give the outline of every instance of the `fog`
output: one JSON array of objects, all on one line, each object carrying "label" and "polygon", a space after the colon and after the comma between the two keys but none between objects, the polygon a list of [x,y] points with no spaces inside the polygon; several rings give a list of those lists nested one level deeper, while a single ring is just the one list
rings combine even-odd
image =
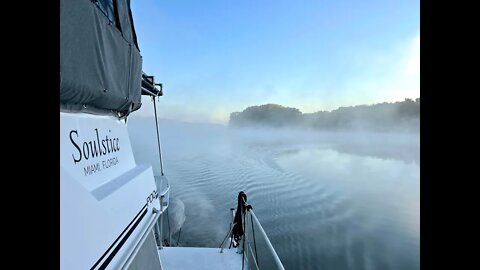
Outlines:
[{"label": "fog", "polygon": [[[285,127],[236,127],[212,124],[187,123],[159,118],[160,133],[165,172],[171,183],[171,197],[180,199],[184,203],[186,216],[179,243],[184,246],[196,246],[217,247],[225,235],[231,217],[228,208],[236,206],[236,197],[239,191],[245,191],[249,200],[287,269],[403,269],[419,269],[419,156],[419,132],[406,131],[392,132],[361,130],[335,130],[323,131],[316,129]],[[128,119],[128,128],[136,162],[152,164],[155,176],[160,174],[154,117],[133,116]],[[271,262],[264,258],[263,264],[268,266]]]},{"label": "fog", "polygon": [[[369,131],[365,129],[337,131],[322,131],[310,129],[286,128],[273,128],[264,126],[248,127],[231,127],[218,124],[190,123],[164,119],[159,119],[160,136],[167,155],[171,154],[176,155],[180,149],[184,150],[188,149],[193,153],[197,153],[203,149],[207,148],[209,152],[214,151],[222,152],[227,144],[241,144],[247,146],[265,145],[263,146],[281,146],[310,145],[314,147],[327,147],[343,153],[364,156],[370,156],[385,159],[394,159],[419,164],[420,150],[420,132],[387,132]],[[139,154],[137,158],[144,162],[148,160],[154,164],[158,163],[157,159],[158,153],[156,140],[155,121],[153,117],[137,117],[133,116],[129,119],[128,128],[134,150]]]},{"label": "fog", "polygon": [[390,103],[385,102],[371,105],[363,105],[343,107],[330,111],[320,111],[313,113],[303,113],[297,108],[288,107],[277,104],[267,104],[248,107],[241,112],[231,112],[229,125],[240,127],[288,127],[292,129],[312,129],[320,131],[332,131],[391,132],[396,133],[415,132],[419,132],[420,110],[420,97],[414,101],[407,98],[405,101]]}]

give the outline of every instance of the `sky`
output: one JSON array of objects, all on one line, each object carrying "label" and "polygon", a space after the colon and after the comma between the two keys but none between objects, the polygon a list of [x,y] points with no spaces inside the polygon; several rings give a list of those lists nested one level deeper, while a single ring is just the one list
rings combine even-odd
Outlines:
[{"label": "sky", "polygon": [[[402,101],[406,98],[420,98],[420,0],[318,0],[314,1],[252,0],[207,0],[203,1],[171,0],[132,0],[131,7],[139,45],[143,59],[143,71],[155,77],[157,82],[163,82],[164,96],[160,98],[158,113],[163,118],[190,122],[227,123],[231,112],[242,111],[249,106],[273,103],[296,108],[305,113],[334,109],[344,106]],[[153,114],[149,99],[145,98],[141,114]]]}]

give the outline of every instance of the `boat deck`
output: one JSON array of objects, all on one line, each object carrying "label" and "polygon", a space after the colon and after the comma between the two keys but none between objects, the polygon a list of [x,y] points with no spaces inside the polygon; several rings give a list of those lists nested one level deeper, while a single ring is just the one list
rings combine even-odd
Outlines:
[{"label": "boat deck", "polygon": [[212,270],[227,270],[234,269],[236,270],[241,269],[242,262],[242,258],[241,254],[236,253],[237,249],[236,248],[228,249],[224,249],[223,253],[220,253],[220,248],[209,248],[187,247],[165,247],[159,251],[159,254],[163,270],[201,270],[205,269]]}]

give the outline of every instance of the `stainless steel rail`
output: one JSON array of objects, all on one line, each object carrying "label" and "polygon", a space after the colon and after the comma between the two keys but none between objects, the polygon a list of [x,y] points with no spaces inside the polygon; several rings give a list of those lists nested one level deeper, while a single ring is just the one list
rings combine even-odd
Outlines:
[{"label": "stainless steel rail", "polygon": [[[246,212],[251,214],[251,219],[252,217],[254,222],[260,230],[262,236],[267,246],[275,261],[276,265],[278,269],[285,270],[285,269],[276,252],[267,235],[264,230],[255,214],[252,209],[250,209]],[[253,256],[254,263],[257,269],[259,269],[258,264]],[[250,246],[250,249],[252,252],[251,248]]]}]

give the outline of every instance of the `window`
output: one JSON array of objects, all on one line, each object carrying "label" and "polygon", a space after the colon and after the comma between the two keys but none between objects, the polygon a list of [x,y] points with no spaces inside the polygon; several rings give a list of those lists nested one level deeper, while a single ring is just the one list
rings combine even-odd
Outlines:
[{"label": "window", "polygon": [[119,16],[118,15],[117,0],[95,0],[95,2],[98,8],[102,11],[112,24],[116,25],[116,27],[120,30]]}]

